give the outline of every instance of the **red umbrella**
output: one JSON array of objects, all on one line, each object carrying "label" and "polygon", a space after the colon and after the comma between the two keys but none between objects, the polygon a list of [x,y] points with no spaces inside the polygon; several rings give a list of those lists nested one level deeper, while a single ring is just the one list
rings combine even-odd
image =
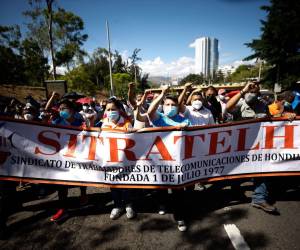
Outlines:
[{"label": "red umbrella", "polygon": [[75,102],[83,104],[88,103],[88,104],[93,101],[93,99],[89,97],[84,97],[79,99]]}]

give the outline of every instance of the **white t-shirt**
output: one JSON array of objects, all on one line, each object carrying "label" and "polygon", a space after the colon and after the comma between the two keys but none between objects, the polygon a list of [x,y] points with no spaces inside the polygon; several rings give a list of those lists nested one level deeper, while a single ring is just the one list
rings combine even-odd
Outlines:
[{"label": "white t-shirt", "polygon": [[186,108],[184,114],[185,118],[187,118],[190,122],[192,126],[210,125],[215,124],[211,111],[204,107],[203,106],[200,110],[196,110],[191,106],[186,106]]}]

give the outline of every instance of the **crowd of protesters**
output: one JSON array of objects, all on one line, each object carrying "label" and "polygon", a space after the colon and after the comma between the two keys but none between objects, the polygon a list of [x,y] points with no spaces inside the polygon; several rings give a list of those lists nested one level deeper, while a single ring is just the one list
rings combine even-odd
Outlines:
[{"label": "crowd of protesters", "polygon": [[[123,100],[113,96],[104,100],[97,100],[93,98],[83,98],[75,93],[67,94],[61,97],[54,91],[50,98],[39,103],[29,95],[23,103],[13,98],[10,103],[0,106],[0,115],[20,119],[28,120],[57,125],[82,127],[87,128],[92,127],[116,129],[120,129],[133,132],[144,128],[151,127],[179,126],[183,127],[208,125],[232,122],[239,120],[267,117],[276,117],[285,116],[291,119],[300,114],[300,94],[299,87],[279,93],[276,99],[271,95],[261,95],[260,86],[258,82],[249,82],[241,90],[231,91],[224,89],[217,89],[212,86],[202,89],[193,87],[191,83],[185,84],[183,90],[177,95],[167,86],[162,87],[161,92],[152,93],[149,89],[142,93],[135,93],[135,83],[130,83],[128,87],[128,100]],[[133,195],[134,190],[122,188],[110,188],[114,205],[110,215],[110,219],[116,219],[124,213],[130,220],[136,216]],[[278,209],[269,203],[269,180],[264,178],[253,178],[254,190],[252,197],[252,206],[273,214]],[[184,193],[187,189],[194,189],[194,187],[185,188],[172,190],[174,218],[177,222],[179,231],[187,231],[187,225],[185,220]],[[7,212],[6,200],[9,195],[8,190],[13,189],[10,182],[0,181],[0,234],[5,233]],[[58,221],[67,214],[67,207],[66,202],[68,194],[68,186],[57,185],[59,203],[57,212],[51,217],[51,221]],[[161,215],[166,214],[166,198],[169,194],[167,190],[157,190],[156,195],[158,211]],[[87,187],[80,187],[81,193],[80,201],[81,205],[88,204]],[[233,188],[239,192],[239,182],[231,182]]]}]

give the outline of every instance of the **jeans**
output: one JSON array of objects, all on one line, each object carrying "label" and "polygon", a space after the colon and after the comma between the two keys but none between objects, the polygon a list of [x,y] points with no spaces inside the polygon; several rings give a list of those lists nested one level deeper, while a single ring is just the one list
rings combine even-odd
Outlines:
[{"label": "jeans", "polygon": [[269,198],[269,185],[264,178],[254,178],[253,180],[255,189],[252,195],[252,203],[260,203],[267,202]]}]

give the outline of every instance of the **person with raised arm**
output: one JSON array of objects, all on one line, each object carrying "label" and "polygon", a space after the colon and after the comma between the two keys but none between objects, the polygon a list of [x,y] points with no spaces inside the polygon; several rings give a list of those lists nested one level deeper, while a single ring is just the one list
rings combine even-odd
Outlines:
[{"label": "person with raised arm", "polygon": [[[179,126],[183,128],[189,126],[190,124],[189,120],[179,114],[179,105],[177,97],[171,96],[166,96],[167,91],[169,90],[169,86],[164,86],[160,95],[152,101],[148,110],[147,114],[149,118],[150,123],[155,127]],[[174,218],[177,222],[178,230],[182,232],[187,231],[187,226],[185,220],[184,193],[184,189],[178,188],[180,189],[172,189],[174,216]],[[164,214],[165,212],[161,202],[165,202],[166,196],[168,194],[167,190],[159,190],[158,193],[158,197],[160,204],[160,209],[159,213]],[[163,113],[157,111],[157,109],[160,104],[163,99]]]},{"label": "person with raised arm", "polygon": [[[236,94],[227,102],[226,107],[227,111],[231,112],[235,115],[235,119],[251,119],[263,117],[268,117],[269,113],[267,104],[257,97],[261,96],[260,95],[260,88],[258,82],[248,82],[242,90]],[[269,193],[271,183],[268,178],[253,178],[254,186],[254,191],[252,195],[252,205],[253,207],[261,209],[266,212],[275,214],[279,213],[276,207],[270,204]]]},{"label": "person with raised arm", "polygon": [[[187,100],[186,105],[184,104],[184,98],[188,90],[192,85],[192,83],[188,83],[186,84],[185,84],[184,88],[178,99],[179,107],[180,107],[180,111],[184,116],[186,118],[189,120],[192,126],[212,125],[216,123],[215,122],[212,114],[211,111],[203,106],[203,98],[201,94],[201,89],[196,89],[192,91]],[[187,105],[187,104],[191,103],[191,105]]]}]

